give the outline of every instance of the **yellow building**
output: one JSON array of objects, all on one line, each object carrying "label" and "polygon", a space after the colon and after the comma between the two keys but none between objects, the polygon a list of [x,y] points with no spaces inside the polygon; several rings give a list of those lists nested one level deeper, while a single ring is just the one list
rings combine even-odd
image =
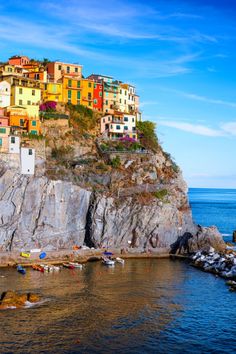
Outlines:
[{"label": "yellow building", "polygon": [[41,84],[42,93],[42,97],[43,101],[50,101],[61,102],[63,101],[62,96],[62,83],[49,83],[51,82],[47,83]]},{"label": "yellow building", "polygon": [[94,81],[89,79],[83,79],[81,80],[82,84],[81,102],[80,104],[87,107],[91,109],[93,109],[94,90]]},{"label": "yellow building", "polygon": [[61,81],[62,81],[62,101],[65,103],[70,103],[75,105],[79,104],[83,104],[81,102],[81,97],[82,83],[80,79],[74,79],[69,76],[64,76]]},{"label": "yellow building", "polygon": [[11,75],[3,78],[11,84],[11,106],[18,105],[26,108],[28,117],[31,118],[39,118],[39,106],[41,99],[41,95],[40,82],[26,78],[22,77],[15,77]]}]

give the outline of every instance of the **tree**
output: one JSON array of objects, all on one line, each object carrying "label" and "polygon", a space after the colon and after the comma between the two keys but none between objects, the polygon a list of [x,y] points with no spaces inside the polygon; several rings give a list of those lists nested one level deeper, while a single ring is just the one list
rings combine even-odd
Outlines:
[{"label": "tree", "polygon": [[158,138],[155,131],[156,127],[156,124],[150,121],[139,121],[141,122],[137,122],[137,129],[139,133],[140,142],[147,148],[153,150],[157,150],[159,146],[158,139]]}]

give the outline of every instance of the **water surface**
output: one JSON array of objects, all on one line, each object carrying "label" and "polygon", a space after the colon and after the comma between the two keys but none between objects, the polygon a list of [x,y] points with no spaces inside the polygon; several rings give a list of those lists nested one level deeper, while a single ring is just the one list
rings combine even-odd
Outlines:
[{"label": "water surface", "polygon": [[22,276],[12,269],[0,270],[0,274],[6,277],[0,279],[0,292],[8,289],[37,292],[47,301],[41,305],[26,309],[0,311],[0,353],[7,353],[236,353],[236,319],[234,315],[236,304],[236,293],[230,293],[223,280],[198,270],[181,261],[146,259],[142,260],[127,260],[124,266],[118,264],[113,268],[107,268],[99,263],[87,263],[84,270],[64,270],[59,273],[50,274],[44,274],[28,269],[26,276]]}]

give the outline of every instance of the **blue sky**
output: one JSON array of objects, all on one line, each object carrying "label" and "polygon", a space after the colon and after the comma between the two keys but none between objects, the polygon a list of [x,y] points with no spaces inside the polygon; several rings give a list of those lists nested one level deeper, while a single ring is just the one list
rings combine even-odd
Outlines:
[{"label": "blue sky", "polygon": [[13,54],[24,54],[37,59],[47,58],[82,64],[84,75],[95,73],[106,74],[135,85],[139,94],[144,118],[157,122],[157,133],[164,149],[172,155],[183,171],[184,177],[190,187],[205,187],[236,188],[236,165],[235,161],[236,143],[236,49],[236,4],[232,1],[216,1],[210,0],[200,1],[129,1],[105,0],[101,2],[93,0],[54,0],[48,1],[42,0],[34,5],[31,1],[10,0],[0,4],[0,59],[4,61]]}]

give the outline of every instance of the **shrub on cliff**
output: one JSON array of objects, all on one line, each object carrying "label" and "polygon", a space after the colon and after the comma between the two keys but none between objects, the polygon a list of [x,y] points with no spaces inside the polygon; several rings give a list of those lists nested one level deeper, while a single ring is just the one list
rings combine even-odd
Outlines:
[{"label": "shrub on cliff", "polygon": [[155,131],[156,127],[156,124],[150,121],[139,121],[141,122],[137,122],[137,129],[139,133],[139,138],[142,145],[147,148],[153,150],[157,150],[159,146],[158,139],[158,138]]},{"label": "shrub on cliff", "polygon": [[72,127],[82,133],[87,132],[95,128],[97,123],[96,116],[92,110],[91,109],[81,105],[77,105],[69,104],[67,106],[69,110],[70,114],[70,118],[69,122]]}]

